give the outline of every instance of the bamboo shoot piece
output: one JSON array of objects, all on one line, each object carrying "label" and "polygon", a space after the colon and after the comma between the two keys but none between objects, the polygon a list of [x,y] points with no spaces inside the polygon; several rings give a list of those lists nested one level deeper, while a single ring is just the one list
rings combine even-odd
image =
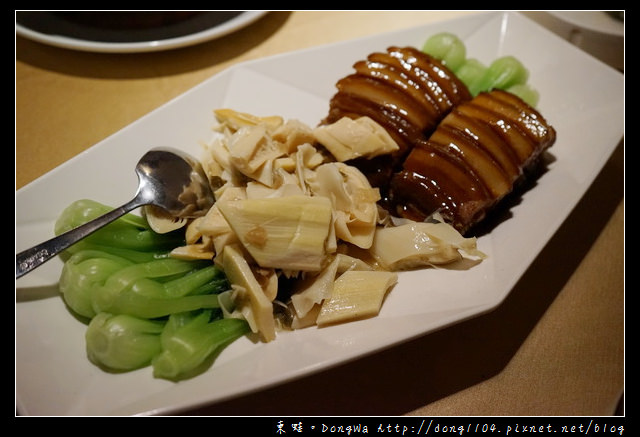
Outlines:
[{"label": "bamboo shoot piece", "polygon": [[275,328],[275,324],[273,316],[273,305],[264,292],[254,275],[249,265],[240,252],[232,246],[226,246],[223,253],[223,269],[233,287],[238,293],[235,303],[240,309],[245,316],[253,332],[259,333],[265,342],[273,341],[276,337]]},{"label": "bamboo shoot piece", "polygon": [[393,272],[379,271],[359,271],[351,270],[342,274],[336,279],[330,299],[324,301],[316,322],[318,326],[340,323],[376,316],[379,312],[386,294],[397,282],[397,274]]},{"label": "bamboo shoot piece", "polygon": [[374,243],[370,249],[371,254],[386,270],[395,271],[413,269],[433,265],[448,264],[466,257],[477,258],[484,258],[485,254],[478,250],[476,244],[476,239],[472,237],[465,238],[449,224],[442,222],[418,222],[409,221],[397,226],[376,229]]},{"label": "bamboo shoot piece", "polygon": [[332,206],[329,198],[318,196],[312,197],[300,195],[277,198],[269,198],[234,200],[226,202],[219,202],[217,206],[243,245],[260,267],[275,268],[306,271],[320,271],[324,266],[327,253],[326,247],[332,222]]}]

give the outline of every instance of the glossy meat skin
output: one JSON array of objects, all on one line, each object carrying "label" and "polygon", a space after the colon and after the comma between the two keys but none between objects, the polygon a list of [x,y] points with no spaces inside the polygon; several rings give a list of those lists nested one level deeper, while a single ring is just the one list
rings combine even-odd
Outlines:
[{"label": "glossy meat skin", "polygon": [[380,188],[384,199],[392,174],[399,169],[401,164],[417,142],[426,139],[454,106],[471,99],[471,95],[465,85],[445,66],[438,60],[413,47],[401,47],[391,46],[384,52],[371,53],[366,59],[354,63],[354,73],[339,80],[336,85],[337,91],[331,100],[328,114],[322,123],[327,124],[335,122],[345,116],[353,118],[368,116],[384,127],[399,145],[399,150],[391,156],[387,156],[371,159],[358,159],[348,163],[359,168],[368,178],[372,185]]},{"label": "glossy meat skin", "polygon": [[555,142],[556,133],[539,112],[511,93],[497,90],[481,93],[473,99],[467,87],[440,61],[415,48],[392,46],[384,52],[376,52],[353,64],[354,72],[336,82],[337,91],[330,101],[328,114],[321,124],[333,123],[344,117],[368,116],[384,127],[399,146],[398,152],[370,159],[360,158],[347,163],[361,169],[372,185],[380,189],[382,199],[379,204],[394,215],[420,221],[437,211],[460,232],[465,234],[505,197],[537,163],[541,154]]},{"label": "glossy meat skin", "polygon": [[490,210],[511,191],[517,183],[539,160],[540,155],[555,142],[556,132],[540,113],[513,94],[498,90],[480,94],[472,100],[456,106],[442,121],[428,140],[418,140],[404,161],[401,170],[392,176],[389,192],[392,214],[417,220],[422,220],[438,210],[444,218],[463,234],[483,219]]}]

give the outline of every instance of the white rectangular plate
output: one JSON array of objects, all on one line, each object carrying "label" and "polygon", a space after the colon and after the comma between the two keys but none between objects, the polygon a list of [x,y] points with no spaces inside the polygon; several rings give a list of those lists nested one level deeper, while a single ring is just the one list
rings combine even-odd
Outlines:
[{"label": "white rectangular plate", "polygon": [[132,198],[137,182],[133,169],[139,157],[152,146],[175,146],[199,156],[201,140],[208,141],[215,108],[227,107],[260,115],[279,115],[315,125],[325,116],[337,79],[351,72],[353,63],[374,51],[384,50],[391,45],[421,46],[429,35],[443,30],[455,33],[467,43],[468,57],[475,57],[487,64],[500,55],[515,54],[530,70],[530,82],[541,92],[540,111],[557,130],[558,138],[550,153],[555,157],[548,170],[510,211],[510,217],[478,240],[479,248],[490,256],[471,270],[455,271],[428,269],[400,274],[399,283],[388,297],[378,317],[339,326],[282,333],[269,344],[254,344],[244,337],[227,348],[207,372],[191,380],[175,383],[153,378],[150,368],[123,374],[107,374],[91,364],[85,356],[84,325],[69,314],[56,290],[62,263],[55,259],[16,282],[16,400],[19,413],[26,415],[107,415],[166,414],[233,397],[309,374],[489,311],[499,305],[585,192],[623,136],[623,75],[603,64],[517,13],[484,13],[447,22],[307,50],[237,65],[210,79],[16,192],[16,251],[20,251],[52,236],[53,223],[63,208],[79,198],[89,198],[117,207]]}]

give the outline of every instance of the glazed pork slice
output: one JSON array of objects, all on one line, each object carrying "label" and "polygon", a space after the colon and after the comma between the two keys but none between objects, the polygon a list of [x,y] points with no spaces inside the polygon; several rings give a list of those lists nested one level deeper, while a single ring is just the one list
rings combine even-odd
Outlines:
[{"label": "glazed pork slice", "polygon": [[455,107],[443,120],[427,140],[418,140],[402,165],[402,170],[392,176],[389,195],[393,214],[416,220],[423,220],[436,211],[459,231],[464,234],[486,216],[487,212],[496,206],[538,163],[540,155],[555,143],[556,133],[539,112],[514,95],[505,91],[495,90],[481,93],[476,97]]},{"label": "glazed pork slice", "polygon": [[391,46],[384,52],[371,53],[366,59],[356,62],[353,66],[355,72],[339,80],[336,84],[337,91],[330,101],[328,115],[321,123],[326,124],[335,122],[344,117],[356,118],[367,115],[386,129],[399,146],[399,150],[392,155],[370,159],[357,159],[348,163],[357,167],[368,177],[371,184],[382,189],[383,194],[392,176],[417,141],[426,139],[454,106],[471,99],[471,95],[465,85],[444,65],[438,60],[413,47],[403,47]]}]

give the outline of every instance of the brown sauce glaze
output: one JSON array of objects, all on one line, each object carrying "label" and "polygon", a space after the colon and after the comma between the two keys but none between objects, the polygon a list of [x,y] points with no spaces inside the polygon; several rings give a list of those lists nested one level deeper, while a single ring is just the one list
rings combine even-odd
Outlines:
[{"label": "brown sauce glaze", "polygon": [[503,115],[508,118],[509,122],[513,128],[517,128],[521,132],[528,138],[533,145],[531,153],[524,165],[526,167],[528,162],[535,160],[541,151],[551,146],[555,141],[556,137],[556,133],[552,126],[549,125],[540,113],[513,94],[500,90],[494,90],[490,92],[481,93],[473,100],[478,104]]},{"label": "brown sauce glaze", "polygon": [[424,113],[427,119],[424,126],[420,126],[423,128],[437,124],[441,117],[441,113],[440,109],[421,85],[403,71],[398,69],[394,66],[377,61],[372,61],[368,60],[359,62],[353,65],[359,75],[371,77],[381,81],[390,86],[397,88],[399,92],[414,100]]},{"label": "brown sauce glaze", "polygon": [[484,185],[470,169],[467,163],[445,148],[430,141],[423,141],[416,145],[405,162],[403,171],[395,174],[391,181],[392,204],[394,208],[393,213],[400,216],[420,221],[425,219],[435,211],[439,211],[446,220],[456,227],[463,226],[465,222],[474,218],[479,206],[487,206],[493,202],[493,198]]},{"label": "brown sauce glaze", "polygon": [[390,68],[405,72],[405,86],[410,86],[417,91],[420,96],[418,99],[424,101],[425,109],[433,115],[433,122],[424,128],[426,133],[431,132],[445,113],[450,109],[442,101],[439,95],[444,93],[435,79],[430,77],[425,71],[419,69],[413,64],[408,62],[401,57],[393,56],[388,53],[374,53],[367,58],[372,62],[376,63],[373,65],[385,65]]},{"label": "brown sauce glaze", "polygon": [[336,84],[340,92],[369,100],[372,104],[386,108],[387,111],[396,113],[401,117],[407,120],[417,131],[421,131],[424,126],[432,122],[432,118],[424,111],[422,106],[413,99],[405,91],[395,86],[384,80],[374,79],[370,77],[358,74],[353,74],[342,79]]},{"label": "brown sauce glaze", "polygon": [[454,106],[466,100],[470,100],[472,96],[464,83],[457,78],[457,76],[438,60],[428,55],[413,47],[389,47],[387,51],[402,62],[406,68],[411,68],[421,79],[434,82],[438,87],[429,87],[435,94],[436,101],[441,105],[441,109],[445,114]]},{"label": "brown sauce glaze", "polygon": [[[497,132],[488,124],[465,111],[473,105],[469,104],[457,107],[442,121],[442,125],[450,125],[454,127],[462,134],[470,137],[476,141],[476,145],[483,148],[486,153],[490,154],[495,162],[501,167],[504,172],[512,181],[517,179],[521,174],[520,164],[521,160],[513,149],[504,139],[504,137]],[[458,126],[465,126],[462,131]]]},{"label": "brown sauce glaze", "polygon": [[465,131],[454,125],[447,124],[439,127],[430,138],[429,142],[438,146],[452,154],[457,156],[459,160],[465,163],[468,171],[474,174],[478,180],[492,196],[497,197],[504,195],[511,189],[512,180],[504,173],[502,169],[487,152],[480,142],[471,135],[465,135]]},{"label": "brown sauce glaze", "polygon": [[336,82],[337,91],[330,101],[328,116],[321,123],[333,123],[344,117],[357,118],[366,115],[383,126],[399,146],[399,150],[390,155],[370,159],[360,158],[347,162],[361,170],[373,186],[379,188],[383,199],[380,203],[393,214],[416,220],[423,220],[437,211],[463,234],[484,217],[488,211],[513,190],[514,186],[538,160],[538,156],[555,142],[556,132],[537,111],[513,94],[498,90],[481,93],[473,99],[467,87],[440,61],[413,47],[390,46],[385,52],[374,52],[353,65],[355,72]]},{"label": "brown sauce glaze", "polygon": [[427,139],[446,115],[459,103],[471,99],[471,95],[464,84],[438,60],[414,48],[389,47],[386,52],[374,52],[353,65],[355,72],[339,80],[336,85],[337,91],[330,101],[328,116],[321,122],[325,124],[332,123],[343,117],[357,118],[361,116],[368,116],[384,127],[398,144],[399,150],[391,156],[378,159],[358,159],[348,162],[360,169],[367,177],[372,185],[380,189],[383,199],[387,199],[388,187],[392,174],[400,170],[402,163],[416,143]]},{"label": "brown sauce glaze", "polygon": [[[392,177],[389,195],[392,212],[415,220],[418,214],[425,217],[437,211],[463,234],[485,216],[487,212],[512,191],[515,183],[542,152],[553,144],[556,136],[555,131],[536,110],[517,98],[503,97],[504,91],[493,91],[488,93],[482,93],[472,100],[459,105],[442,121],[429,140],[414,147],[404,163],[402,170]],[[439,192],[435,195],[432,186],[438,186]],[[444,198],[454,199],[450,202],[442,202]]]}]

